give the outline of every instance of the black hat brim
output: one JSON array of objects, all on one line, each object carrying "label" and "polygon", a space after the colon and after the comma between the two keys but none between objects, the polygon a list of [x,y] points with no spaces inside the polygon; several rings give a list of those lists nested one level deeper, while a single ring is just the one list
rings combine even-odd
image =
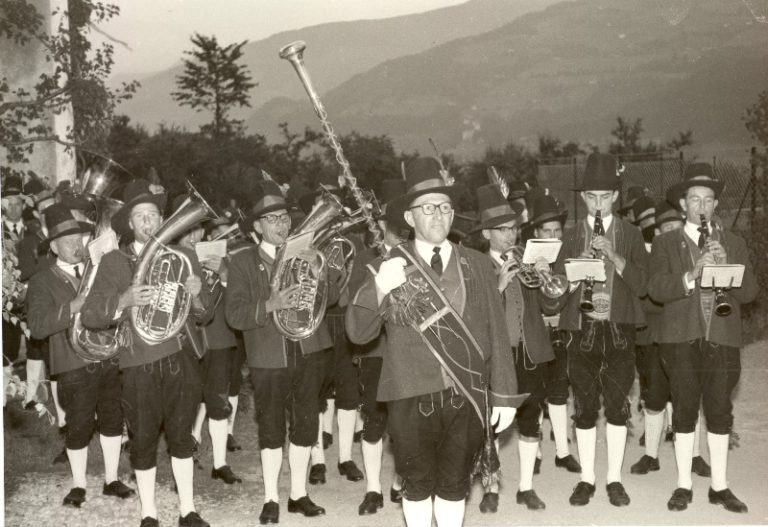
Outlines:
[{"label": "black hat brim", "polygon": [[387,207],[387,214],[397,218],[402,218],[405,224],[404,213],[409,207],[414,200],[423,195],[430,194],[445,194],[454,202],[462,193],[461,189],[455,186],[441,186],[435,187],[427,188],[405,194],[403,196],[396,198],[389,203]]},{"label": "black hat brim", "polygon": [[278,210],[284,210],[288,211],[288,204],[284,203],[276,203],[269,205],[247,215],[244,221],[246,225],[248,232],[253,231],[253,223],[257,220],[265,215]]},{"label": "black hat brim", "polygon": [[136,206],[143,203],[152,203],[156,205],[162,216],[163,214],[167,199],[167,195],[163,193],[140,196],[129,202],[119,209],[117,213],[112,217],[111,224],[114,231],[120,235],[127,235],[130,231],[129,220],[131,210]]},{"label": "black hat brim", "polygon": [[564,226],[568,215],[568,210],[558,213],[552,212],[541,214],[541,215],[530,220],[529,222],[532,226],[537,227],[545,223],[552,221],[559,221],[563,227]]},{"label": "black hat brim", "polygon": [[91,234],[95,226],[89,223],[77,221],[78,226],[59,232],[55,236],[43,239],[40,243],[39,248],[39,252],[47,252],[50,247],[50,243],[55,240],[62,237],[74,234]]},{"label": "black hat brim", "polygon": [[468,234],[479,232],[486,229],[491,229],[508,222],[515,221],[520,217],[516,214],[512,213],[513,214],[504,214],[487,220],[481,223],[469,231],[468,230]]}]

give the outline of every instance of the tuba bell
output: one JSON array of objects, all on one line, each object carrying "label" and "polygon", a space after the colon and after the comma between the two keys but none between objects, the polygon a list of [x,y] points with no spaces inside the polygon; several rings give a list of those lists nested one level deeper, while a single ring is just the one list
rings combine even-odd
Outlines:
[{"label": "tuba bell", "polygon": [[[294,308],[273,311],[273,318],[279,332],[291,340],[300,340],[313,334],[317,329],[324,316],[327,304],[327,273],[329,265],[325,250],[330,247],[330,252],[345,251],[338,244],[338,240],[330,226],[340,218],[345,210],[336,196],[324,190],[320,201],[298,227],[292,231],[285,243],[279,247],[275,260],[274,275],[272,286],[273,290],[281,290],[296,284],[300,286],[297,304]],[[311,248],[299,255],[286,257],[285,252],[290,241],[313,232]],[[334,261],[340,255],[333,254]],[[347,241],[350,247],[352,242]]]},{"label": "tuba bell", "polygon": [[[88,330],[82,324],[81,313],[76,313],[73,318],[73,323],[68,332],[69,341],[77,355],[85,361],[96,362],[111,358],[117,354],[123,346],[125,334],[123,326],[108,330]],[[106,197],[114,189],[117,178],[116,174],[109,170],[112,161],[108,161],[107,167],[102,170],[89,169],[87,178],[83,186],[82,196],[92,204],[94,211],[95,225],[94,240],[106,235],[111,232],[111,218],[124,205],[121,201]],[[76,295],[88,295],[93,285],[99,266],[99,262],[89,258],[85,265],[82,278]]]},{"label": "tuba bell", "polygon": [[156,288],[154,296],[148,305],[131,307],[131,322],[135,331],[147,344],[154,345],[169,340],[174,337],[183,329],[191,307],[192,297],[184,288],[184,283],[192,271],[191,261],[184,253],[168,247],[169,243],[198,223],[207,219],[215,218],[216,214],[199,193],[187,182],[189,196],[176,211],[162,224],[145,245],[138,257],[138,262],[133,278],[133,285],[150,285]]}]

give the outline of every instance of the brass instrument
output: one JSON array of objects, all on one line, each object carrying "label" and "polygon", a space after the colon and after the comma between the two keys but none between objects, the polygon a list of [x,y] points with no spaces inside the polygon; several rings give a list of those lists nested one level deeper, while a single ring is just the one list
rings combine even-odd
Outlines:
[{"label": "brass instrument", "polygon": [[514,246],[503,254],[514,260],[516,267],[520,268],[516,276],[524,287],[531,289],[541,289],[542,293],[548,298],[554,299],[558,298],[567,291],[569,285],[566,277],[559,275],[554,275],[550,272],[540,272],[534,265],[523,263],[523,249],[519,246]]},{"label": "brass instrument", "polygon": [[[726,287],[715,287],[713,280],[712,289],[715,295],[714,300],[714,312],[719,316],[726,316],[730,315],[733,309],[732,305],[727,300],[725,294]],[[708,252],[707,242],[711,239],[711,234],[704,214],[700,214],[700,232],[704,239],[705,247],[704,251]]]},{"label": "brass instrument", "polygon": [[191,261],[183,252],[172,249],[166,245],[199,222],[217,217],[213,210],[188,181],[189,196],[176,211],[162,224],[145,245],[138,257],[138,262],[133,278],[133,285],[143,284],[155,286],[156,290],[151,302],[144,306],[132,306],[131,311],[131,322],[136,333],[148,344],[153,345],[161,343],[174,337],[183,329],[191,307],[192,297],[184,288],[184,282],[192,271]]},{"label": "brass instrument", "polygon": [[[119,352],[125,341],[125,327],[120,325],[113,330],[88,330],[82,324],[81,313],[77,312],[73,318],[73,323],[68,332],[69,341],[77,355],[85,361],[96,362],[111,358]],[[95,212],[95,230],[93,238],[95,239],[111,231],[111,219],[123,205],[121,201],[106,197],[113,190],[116,179],[115,173],[109,171],[109,164],[103,171],[90,171],[89,176],[83,187],[82,195],[93,205]],[[85,265],[81,281],[77,291],[77,295],[88,295],[93,285],[100,264],[89,259]]]},{"label": "brass instrument", "polygon": [[[593,294],[593,290],[595,281],[589,276],[583,283],[582,295],[579,306],[582,312],[589,313],[594,311]],[[601,212],[598,208],[595,213],[595,219],[592,239],[605,235],[604,226],[602,220]],[[596,259],[602,258],[598,250],[593,248],[592,251],[592,257]]]},{"label": "brass instrument", "polygon": [[[211,303],[211,309],[215,310],[218,306],[223,298],[224,290],[219,273],[203,267],[203,286],[207,288],[210,298],[213,299]],[[236,221],[224,231],[208,241],[226,240],[228,252],[230,247],[234,243],[248,240],[240,227],[239,223]]]}]

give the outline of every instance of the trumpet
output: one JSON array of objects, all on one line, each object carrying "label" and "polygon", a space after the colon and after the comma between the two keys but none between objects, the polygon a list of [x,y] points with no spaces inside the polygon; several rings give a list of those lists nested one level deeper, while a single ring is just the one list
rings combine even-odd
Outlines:
[{"label": "trumpet", "polygon": [[523,250],[520,246],[515,246],[502,254],[502,259],[510,258],[515,262],[515,267],[519,268],[517,276],[523,286],[530,289],[540,289],[547,298],[554,299],[560,297],[568,288],[568,283],[566,277],[561,275],[554,275],[549,271],[539,271],[534,265],[523,263]]},{"label": "trumpet", "polygon": [[[714,312],[719,316],[726,316],[730,315],[733,309],[732,305],[726,300],[725,291],[728,288],[720,287],[715,287],[714,280],[713,278],[712,289],[715,295],[714,300]],[[700,214],[700,229],[701,234],[704,239],[705,247],[704,251],[707,252],[709,251],[707,242],[711,239],[711,234],[704,214]]]}]

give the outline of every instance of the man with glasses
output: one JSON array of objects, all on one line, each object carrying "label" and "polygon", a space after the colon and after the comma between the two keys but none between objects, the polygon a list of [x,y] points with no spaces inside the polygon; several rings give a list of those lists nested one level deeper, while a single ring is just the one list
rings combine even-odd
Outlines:
[{"label": "man with glasses", "polygon": [[[256,189],[255,204],[246,221],[255,231],[261,240],[260,245],[241,250],[232,256],[225,298],[225,313],[230,326],[243,332],[249,368],[254,389],[256,415],[265,495],[263,508],[259,518],[261,524],[279,523],[278,481],[282,465],[287,413],[290,425],[288,458],[291,476],[288,511],[312,517],[324,514],[325,510],[310,500],[306,489],[307,473],[311,448],[318,439],[319,414],[318,399],[323,370],[323,351],[332,346],[331,336],[323,323],[313,335],[298,341],[285,338],[274,325],[272,312],[278,310],[295,308],[300,288],[298,283],[281,290],[272,288],[272,276],[278,247],[284,243],[290,232],[291,222],[286,203],[279,187],[272,181],[261,181]],[[329,278],[329,305],[338,301],[338,291],[334,280]]]},{"label": "man with glasses", "polygon": [[[406,168],[407,192],[389,204],[393,214],[404,219],[415,230],[415,239],[391,250],[387,259],[378,259],[369,264],[369,273],[347,311],[347,330],[349,339],[356,344],[365,344],[379,337],[382,328],[386,329],[387,343],[378,390],[378,400],[387,402],[389,430],[393,438],[396,470],[404,479],[402,506],[408,527],[429,527],[434,513],[438,527],[462,526],[474,457],[484,443],[484,425],[502,431],[512,423],[518,403],[516,378],[493,267],[487,257],[473,250],[450,243],[447,239],[454,216],[452,201],[459,191],[450,184],[448,175],[434,158],[416,158]],[[435,323],[423,322],[423,331],[404,323],[407,315],[391,292],[403,285],[397,294],[415,293],[414,301],[440,307],[442,317]],[[490,383],[488,397],[492,410],[491,422],[486,422],[483,380]],[[406,261],[412,272],[406,284]]]},{"label": "man with glasses", "polygon": [[[582,477],[570,497],[571,506],[587,505],[595,493],[595,452],[597,431],[596,426],[602,398],[605,408],[608,463],[606,481],[606,489],[610,503],[615,506],[627,506],[631,501],[620,479],[627,434],[627,424],[630,418],[630,393],[635,377],[635,358],[634,353],[635,327],[644,324],[644,316],[640,300],[646,293],[648,256],[640,232],[628,222],[613,215],[612,208],[618,197],[619,172],[614,157],[606,154],[594,153],[588,157],[580,193],[587,209],[587,216],[564,233],[563,246],[555,266],[556,274],[565,274],[565,260],[569,258],[600,258],[604,262],[606,281],[593,284],[593,311],[583,312],[580,307],[584,284],[572,284],[570,293],[563,296],[565,305],[561,313],[559,328],[570,333],[567,339],[568,371],[574,395],[576,434]],[[595,235],[596,214],[600,211],[605,235]]]}]

